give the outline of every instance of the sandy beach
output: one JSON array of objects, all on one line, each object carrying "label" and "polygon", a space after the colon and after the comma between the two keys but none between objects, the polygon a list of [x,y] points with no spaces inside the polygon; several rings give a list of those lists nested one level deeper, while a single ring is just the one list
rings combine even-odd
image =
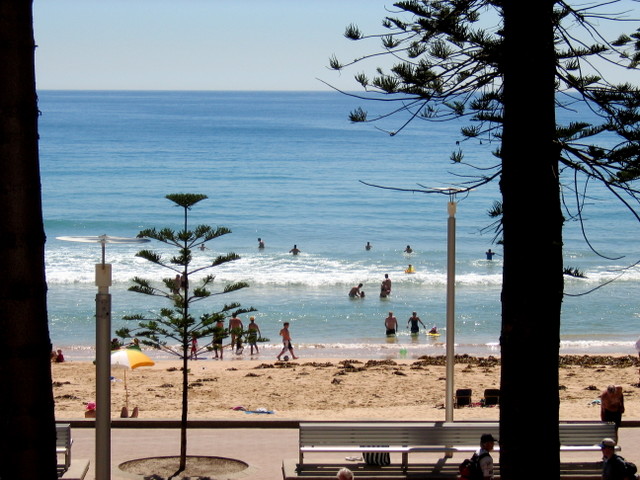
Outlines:
[{"label": "sandy beach", "polygon": [[[281,363],[271,358],[252,357],[253,359],[216,361],[208,359],[190,362],[189,385],[189,419],[244,419],[248,418],[314,420],[327,419],[444,420],[445,367],[442,357],[424,357],[413,360],[346,360],[302,359]],[[640,420],[637,356],[562,356],[560,375],[561,420],[599,420],[599,406],[596,402],[602,389],[611,384],[622,385],[625,397],[626,412],[623,419]],[[158,361],[155,366],[126,371],[129,396],[129,412],[137,405],[140,418],[157,419],[179,419],[181,405],[181,361]],[[52,365],[53,387],[57,419],[84,418],[87,403],[95,401],[95,366],[90,362],[69,361]],[[493,357],[483,358],[462,356],[455,362],[455,388],[471,388],[474,406],[455,409],[455,420],[474,419],[499,419],[498,407],[483,407],[478,405],[486,388],[499,388],[499,360]],[[116,419],[125,403],[124,370],[114,369],[112,373],[112,415]],[[536,398],[523,399],[535,408]],[[255,412],[265,410],[273,413],[248,413],[236,407]]]}]

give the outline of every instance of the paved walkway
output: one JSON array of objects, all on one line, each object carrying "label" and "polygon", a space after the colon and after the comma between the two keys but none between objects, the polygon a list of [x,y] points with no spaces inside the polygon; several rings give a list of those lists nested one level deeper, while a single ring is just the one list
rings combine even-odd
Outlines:
[{"label": "paved walkway", "polygon": [[[249,428],[191,428],[188,432],[188,455],[210,455],[236,459],[247,463],[250,467],[243,472],[228,476],[217,476],[216,480],[279,480],[283,479],[281,467],[283,459],[295,459],[298,455],[298,431],[294,428],[253,428]],[[174,456],[179,454],[179,429],[169,428],[113,428],[111,433],[112,443],[112,480],[129,480],[142,477],[132,476],[119,470],[118,465],[129,460],[154,456]],[[93,428],[72,427],[72,436],[74,440],[72,451],[72,458],[89,459],[91,463],[86,479],[95,480],[94,442],[95,433]],[[622,455],[628,460],[640,465],[640,428],[622,428],[619,433]],[[563,454],[563,461],[579,460],[592,461],[598,460],[592,453]],[[335,463],[344,459],[338,454],[319,455],[313,455],[313,460]],[[453,460],[458,463],[464,458],[456,456]],[[350,462],[344,461],[346,467]],[[265,427],[270,423],[266,420]]]}]

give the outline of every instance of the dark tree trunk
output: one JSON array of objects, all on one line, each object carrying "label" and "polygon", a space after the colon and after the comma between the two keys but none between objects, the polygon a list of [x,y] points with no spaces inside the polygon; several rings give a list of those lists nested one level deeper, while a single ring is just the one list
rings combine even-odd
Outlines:
[{"label": "dark tree trunk", "polygon": [[504,480],[519,480],[541,476],[539,470],[523,467],[530,463],[531,456],[544,445],[543,477],[550,479],[559,478],[559,445],[558,432],[559,410],[558,369],[560,317],[563,290],[562,253],[562,216],[559,191],[558,164],[559,152],[555,145],[554,81],[555,57],[553,45],[552,0],[539,0],[523,5],[518,2],[504,2],[505,47],[503,60],[505,116],[502,147],[503,172],[500,184],[503,197],[504,264],[502,300],[500,446],[501,475]]},{"label": "dark tree trunk", "polygon": [[2,210],[0,221],[0,261],[3,283],[0,294],[0,383],[2,390],[0,397],[0,458],[0,479],[5,480],[37,480],[56,479],[55,430],[50,358],[51,348],[47,321],[44,258],[45,238],[42,217],[38,155],[37,100],[35,88],[33,23],[31,2],[26,0],[0,0],[0,148],[0,203]]}]

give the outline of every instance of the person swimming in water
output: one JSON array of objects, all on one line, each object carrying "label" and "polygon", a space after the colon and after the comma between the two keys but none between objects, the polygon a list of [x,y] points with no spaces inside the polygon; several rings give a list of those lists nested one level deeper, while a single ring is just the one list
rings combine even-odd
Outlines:
[{"label": "person swimming in water", "polygon": [[351,298],[357,298],[362,297],[362,292],[361,294],[360,290],[363,286],[362,282],[356,286],[352,287],[348,295]]}]

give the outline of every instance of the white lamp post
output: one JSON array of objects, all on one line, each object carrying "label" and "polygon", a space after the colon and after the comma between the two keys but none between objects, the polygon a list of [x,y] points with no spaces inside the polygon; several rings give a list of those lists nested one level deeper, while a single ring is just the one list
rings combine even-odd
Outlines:
[{"label": "white lamp post", "polygon": [[95,265],[95,283],[98,288],[96,299],[96,400],[97,406],[95,428],[95,463],[96,480],[111,480],[111,439],[110,435],[111,417],[111,392],[110,387],[111,365],[110,359],[111,319],[111,295],[108,290],[112,283],[111,265],[105,263],[105,249],[106,243],[147,243],[148,239],[129,238],[101,235],[99,236],[72,236],[56,237],[60,240],[87,243],[100,243],[102,248],[102,262]]},{"label": "white lamp post", "polygon": [[455,200],[456,194],[466,190],[453,187],[439,188],[442,193],[449,195],[449,201],[447,207],[448,214],[447,229],[447,278],[446,301],[446,375],[445,402],[445,422],[453,422],[454,384],[455,338],[455,263],[456,253],[455,249],[456,243],[456,220],[455,216],[457,207]]},{"label": "white lamp post", "polygon": [[447,242],[447,284],[446,307],[446,323],[447,327],[446,336],[446,391],[445,414],[445,421],[449,422],[453,422],[454,377],[455,337],[455,240],[456,220],[455,216],[457,203],[453,201],[454,194],[452,194],[448,205]]}]

